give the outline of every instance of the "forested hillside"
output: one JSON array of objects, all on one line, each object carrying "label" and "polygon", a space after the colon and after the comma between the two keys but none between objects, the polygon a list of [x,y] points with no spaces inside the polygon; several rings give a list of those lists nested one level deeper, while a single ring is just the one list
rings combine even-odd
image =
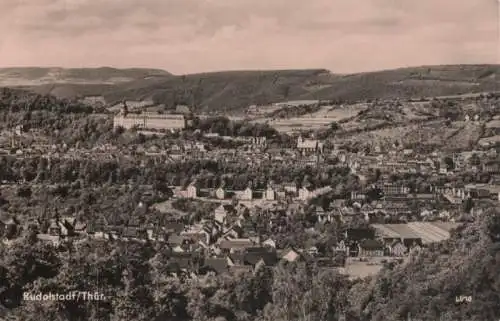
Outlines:
[{"label": "forested hillside", "polygon": [[153,77],[139,77],[132,81],[103,85],[72,83],[67,81],[52,88],[33,86],[29,89],[45,94],[52,90],[62,92],[66,96],[70,94],[77,96],[103,96],[110,105],[123,99],[132,100],[153,100],[157,103],[172,106],[179,104],[188,104],[198,111],[238,112],[253,104],[263,105],[290,100],[322,100],[357,101],[361,100],[430,97],[471,93],[499,91],[500,87],[499,79],[500,67],[496,65],[447,65],[443,66],[427,66],[343,75],[323,69],[299,70],[228,71],[173,76],[169,74],[152,73]]},{"label": "forested hillside", "polygon": [[[380,321],[405,320],[409,314],[416,320],[472,321],[497,320],[500,315],[500,278],[497,272],[500,268],[500,213],[498,207],[489,209],[482,220],[473,225],[455,232],[451,239],[443,243],[435,245],[413,258],[406,266],[388,266],[371,282],[358,283],[351,290],[352,307],[361,320]],[[455,303],[458,296],[472,297],[472,302]]]}]

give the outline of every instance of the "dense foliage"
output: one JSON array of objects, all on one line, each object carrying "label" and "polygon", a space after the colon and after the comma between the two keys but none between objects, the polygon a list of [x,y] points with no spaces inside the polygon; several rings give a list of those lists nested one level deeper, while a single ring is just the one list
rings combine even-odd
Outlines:
[{"label": "dense foliage", "polygon": [[198,129],[203,132],[217,133],[222,136],[264,136],[270,138],[277,135],[277,131],[267,124],[255,123],[251,123],[247,121],[232,121],[226,117],[221,116],[219,117],[215,117],[204,119],[196,119],[194,123],[193,129]]}]

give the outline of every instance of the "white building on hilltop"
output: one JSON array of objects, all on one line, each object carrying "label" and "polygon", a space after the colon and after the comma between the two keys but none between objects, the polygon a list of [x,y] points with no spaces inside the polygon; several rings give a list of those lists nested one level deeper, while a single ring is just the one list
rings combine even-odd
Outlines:
[{"label": "white building on hilltop", "polygon": [[185,120],[183,115],[168,114],[142,113],[140,114],[121,114],[114,117],[114,127],[122,127],[128,129],[133,127],[137,127],[143,129],[185,129]]},{"label": "white building on hilltop", "polygon": [[148,112],[144,112],[139,114],[128,112],[126,104],[120,113],[113,118],[114,127],[121,127],[128,129],[135,127],[143,129],[164,129],[168,130],[183,129],[186,127],[186,121],[184,115],[180,114],[161,114]]}]

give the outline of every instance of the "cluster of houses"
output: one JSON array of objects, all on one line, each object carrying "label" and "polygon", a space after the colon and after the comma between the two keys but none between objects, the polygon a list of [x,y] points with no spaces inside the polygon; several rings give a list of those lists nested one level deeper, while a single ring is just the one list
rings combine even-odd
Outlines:
[{"label": "cluster of houses", "polygon": [[174,196],[188,198],[210,198],[220,200],[227,200],[236,199],[242,201],[262,200],[271,202],[274,201],[284,200],[288,198],[295,199],[299,201],[306,201],[327,193],[333,189],[330,186],[315,188],[311,186],[304,186],[299,188],[296,183],[286,183],[275,186],[269,184],[266,189],[262,190],[253,189],[250,185],[243,190],[234,190],[221,187],[214,189],[202,189],[197,187],[196,182],[193,182],[185,188],[176,188]]},{"label": "cluster of houses", "polygon": [[[162,242],[170,248],[169,262],[171,274],[197,274],[210,272],[221,273],[239,270],[255,270],[265,266],[272,266],[282,262],[304,261],[314,263],[323,268],[342,269],[349,257],[369,258],[378,257],[403,257],[419,250],[427,244],[444,240],[448,238],[452,229],[458,227],[458,224],[439,222],[415,222],[404,224],[371,224],[370,228],[347,228],[336,246],[328,251],[312,246],[308,248],[280,248],[277,241],[271,237],[263,238],[250,217],[256,213],[254,208],[240,204],[222,204],[213,211],[211,217],[190,225],[175,220],[144,226],[135,220],[122,224],[115,223],[101,216],[85,224],[72,218],[54,218],[34,221],[24,224],[14,219],[0,223],[0,235],[5,239],[11,239],[19,236],[22,230],[27,228],[35,230],[38,239],[57,246],[67,239],[83,240],[87,237],[111,241],[117,239]],[[269,224],[281,224],[279,215],[285,207],[275,204],[266,209],[272,214],[269,219]],[[331,209],[319,209],[315,212],[320,216],[319,212],[331,213]]]},{"label": "cluster of houses", "polygon": [[[14,218],[0,222],[0,237],[5,240],[14,239],[27,227],[34,229],[38,239],[58,245],[65,240],[91,238],[107,240],[147,240],[167,244],[171,251],[171,273],[220,273],[243,269],[256,270],[263,266],[272,266],[281,262],[312,261],[326,268],[343,268],[348,257],[403,257],[432,243],[450,238],[450,231],[460,225],[449,218],[449,212],[457,209],[467,199],[487,198],[500,201],[500,179],[486,184],[449,184],[435,185],[427,192],[412,193],[407,185],[387,181],[387,177],[396,173],[418,173],[446,177],[466,171],[500,176],[500,161],[494,150],[459,153],[448,155],[437,152],[423,156],[406,147],[387,150],[376,144],[367,152],[352,153],[341,149],[326,150],[324,141],[299,137],[295,145],[290,148],[270,149],[266,137],[222,138],[241,141],[266,151],[262,153],[231,151],[208,151],[202,142],[186,142],[181,145],[174,144],[166,151],[159,148],[136,148],[133,152],[153,157],[165,156],[173,162],[202,152],[205,158],[225,159],[225,153],[236,159],[247,156],[250,165],[265,161],[284,163],[288,161],[306,166],[320,164],[319,159],[336,159],[341,166],[358,176],[361,182],[376,169],[382,178],[375,187],[381,190],[382,198],[368,201],[368,189],[351,190],[350,200],[341,195],[332,201],[329,206],[315,206],[312,211],[318,222],[326,224],[335,220],[341,223],[347,223],[359,217],[370,224],[370,228],[347,228],[338,243],[328,251],[313,246],[306,248],[281,248],[278,241],[269,236],[264,239],[250,217],[256,212],[255,203],[266,207],[271,216],[268,222],[270,226],[281,224],[278,213],[286,212],[291,215],[288,206],[306,203],[333,191],[332,186],[316,187],[305,186],[299,187],[294,183],[270,184],[264,189],[255,189],[250,185],[242,190],[233,190],[223,186],[212,189],[200,188],[196,181],[184,187],[174,187],[174,197],[210,201],[220,203],[208,219],[189,225],[176,220],[144,226],[134,219],[122,225],[100,216],[89,222],[80,222],[73,218],[54,218],[22,223]],[[134,114],[124,112],[115,118],[115,126],[151,128],[185,128],[184,115]],[[412,203],[430,205],[437,203],[445,204],[439,215],[440,221],[414,221],[407,219],[417,210],[421,219],[433,215],[425,206],[412,208]],[[109,155],[117,151],[111,145],[90,151],[92,155]],[[397,217],[399,223],[380,223],[379,217]],[[64,157],[82,157],[67,150],[60,150]],[[220,138],[217,134],[206,134],[205,138]],[[145,160],[140,166],[148,166]],[[481,161],[470,161],[477,158]]]}]

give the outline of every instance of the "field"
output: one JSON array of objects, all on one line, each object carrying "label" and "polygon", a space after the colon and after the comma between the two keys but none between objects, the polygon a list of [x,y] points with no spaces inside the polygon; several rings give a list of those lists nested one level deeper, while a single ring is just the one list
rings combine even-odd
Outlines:
[{"label": "field", "polygon": [[357,104],[344,107],[323,106],[319,111],[299,117],[295,117],[283,119],[260,118],[252,121],[258,123],[267,123],[279,132],[288,133],[304,130],[316,130],[328,126],[333,122],[337,122],[354,117],[362,110],[366,109],[366,106],[362,104]]},{"label": "field", "polygon": [[[393,126],[388,128],[357,133],[350,133],[343,138],[338,139],[346,142],[370,142],[374,144],[380,144],[383,146],[392,145],[396,140],[400,142],[404,145],[439,145],[449,149],[453,149],[467,148],[471,142],[476,142],[480,139],[482,131],[481,124],[458,122],[451,123],[448,127],[443,121],[430,121],[423,124]],[[365,125],[362,123],[350,122],[345,128],[353,129],[360,128]]]},{"label": "field", "polygon": [[168,200],[160,203],[152,204],[152,208],[159,211],[160,212],[164,213],[169,214],[173,217],[178,218],[182,218],[188,214],[186,213],[178,210],[172,207],[172,200]]},{"label": "field", "polygon": [[292,133],[297,131],[308,130],[316,130],[327,126],[336,119],[332,118],[306,117],[298,117],[296,118],[282,119],[269,121],[268,124],[274,128],[279,132],[288,133]]},{"label": "field", "polygon": [[106,67],[98,68],[66,68],[50,67],[46,68],[38,67],[14,67],[12,68],[0,68],[0,86],[37,86],[49,84],[69,84],[94,85],[105,84],[110,85],[133,81],[139,79],[143,79],[150,76],[156,75],[167,76],[171,74],[163,70],[134,68],[130,69],[118,69]]},{"label": "field", "polygon": [[500,143],[500,135],[490,137],[482,138],[479,141],[479,145],[482,146],[486,147],[494,145],[497,143]]},{"label": "field", "polygon": [[[147,108],[153,106],[154,102],[150,100],[146,100],[142,101],[126,101],[127,106],[129,110],[138,109],[145,109],[142,111],[148,111]],[[114,105],[108,108],[106,108],[110,111],[118,111],[122,109],[123,105],[122,103],[118,103]]]},{"label": "field", "polygon": [[491,121],[486,123],[486,128],[500,128],[500,120],[493,120]]},{"label": "field", "polygon": [[367,261],[359,261],[359,258],[347,258],[345,268],[343,269],[343,273],[349,276],[350,279],[364,278],[370,276],[377,274],[383,267],[383,261],[391,261],[399,259],[405,259],[407,258],[384,257],[378,257],[368,258]]}]

